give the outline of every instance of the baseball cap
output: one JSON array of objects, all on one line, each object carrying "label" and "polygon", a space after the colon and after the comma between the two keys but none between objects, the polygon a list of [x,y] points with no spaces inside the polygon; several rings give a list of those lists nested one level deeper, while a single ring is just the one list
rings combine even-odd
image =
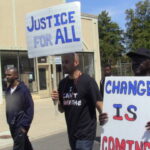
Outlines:
[{"label": "baseball cap", "polygon": [[150,59],[150,50],[148,49],[143,48],[139,48],[139,49],[136,50],[138,51],[132,52],[132,51],[128,53],[127,52],[127,56],[131,57],[131,58],[136,56],[140,56]]}]

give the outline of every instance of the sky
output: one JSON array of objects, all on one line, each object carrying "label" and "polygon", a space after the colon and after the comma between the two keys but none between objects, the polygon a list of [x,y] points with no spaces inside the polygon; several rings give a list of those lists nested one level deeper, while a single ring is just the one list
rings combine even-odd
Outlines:
[{"label": "sky", "polygon": [[109,16],[111,17],[113,22],[115,22],[119,25],[121,29],[125,29],[125,25],[126,21],[125,19],[126,15],[125,14],[125,10],[130,9],[130,8],[135,9],[135,4],[143,0],[65,0],[68,2],[80,1],[81,3],[81,11],[84,13],[92,14],[97,15],[101,13],[101,11],[106,10],[108,13],[109,11]]}]

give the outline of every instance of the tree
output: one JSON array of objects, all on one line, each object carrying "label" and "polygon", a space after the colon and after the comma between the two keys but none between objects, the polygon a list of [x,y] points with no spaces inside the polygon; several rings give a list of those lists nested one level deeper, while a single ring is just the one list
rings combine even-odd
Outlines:
[{"label": "tree", "polygon": [[136,6],[135,10],[131,9],[126,10],[126,19],[127,21],[126,26],[127,28],[125,36],[127,48],[127,50],[133,50],[133,51],[139,48],[146,48],[150,49],[150,1],[148,0],[144,0],[146,1],[142,1],[136,4]]},{"label": "tree", "polygon": [[118,57],[120,57],[121,54],[124,49],[122,42],[123,42],[123,37],[122,35],[123,31],[119,28],[118,24],[111,21],[111,17],[108,16],[108,12],[104,11],[102,11],[100,15],[99,13],[98,19],[99,37],[100,45],[101,61],[102,65],[109,64],[114,65],[112,64],[116,64]]}]

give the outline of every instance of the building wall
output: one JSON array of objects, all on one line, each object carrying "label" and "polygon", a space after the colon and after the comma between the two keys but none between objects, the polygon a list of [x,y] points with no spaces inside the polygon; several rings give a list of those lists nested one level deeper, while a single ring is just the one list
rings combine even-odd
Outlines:
[{"label": "building wall", "polygon": [[98,84],[101,78],[101,72],[100,55],[99,45],[98,28],[98,22],[97,17],[91,15],[83,14],[82,15],[82,29],[83,47],[85,52],[94,52],[94,62],[95,74],[95,78],[97,82]]},{"label": "building wall", "polygon": [[[26,41],[25,28],[25,15],[28,13],[39,9],[51,7],[51,6],[63,3],[65,3],[65,0],[14,0],[0,0],[0,19],[2,23],[0,25],[0,52],[1,50],[22,51],[27,51]],[[96,78],[97,83],[99,83],[101,77],[100,60],[99,48],[98,31],[98,26],[97,17],[91,15],[83,14],[82,15],[82,21],[81,19],[82,24],[82,28],[83,46],[84,52],[93,52],[94,56],[95,80]],[[39,90],[39,79],[38,74],[39,64],[35,62],[35,78],[36,84],[34,84]],[[2,95],[1,92],[1,83],[0,86],[0,95]],[[52,85],[51,83],[50,85],[49,89],[52,89]],[[51,78],[50,78],[48,82],[52,83]],[[51,74],[51,71],[49,71],[49,74]],[[49,65],[50,67],[50,61],[49,63],[48,61]],[[2,82],[0,78],[0,83]],[[0,97],[0,101],[1,103],[1,99]],[[1,76],[1,71],[0,74]]]},{"label": "building wall", "polygon": [[25,15],[28,13],[39,9],[51,7],[51,6],[60,4],[66,2],[63,0],[21,0],[0,0],[0,21],[1,19],[0,28],[0,49],[10,49],[14,50],[15,49],[24,50],[28,49],[26,48],[25,23]]},{"label": "building wall", "polygon": [[[1,105],[3,103],[3,99],[2,94],[3,96],[2,91],[2,86],[0,85],[0,103]],[[1,55],[0,57],[0,83],[1,85],[2,81],[1,70]]]},{"label": "building wall", "polygon": [[[65,0],[22,0],[0,0],[0,21],[1,19],[0,28],[0,51],[3,50],[9,50],[16,51],[27,50],[26,42],[25,27],[25,15],[30,12],[33,11],[44,8],[51,7],[51,6],[60,4],[65,3]],[[3,102],[2,97],[2,82],[1,63],[0,66],[0,103],[2,103]],[[1,62],[1,58],[0,60]]]}]

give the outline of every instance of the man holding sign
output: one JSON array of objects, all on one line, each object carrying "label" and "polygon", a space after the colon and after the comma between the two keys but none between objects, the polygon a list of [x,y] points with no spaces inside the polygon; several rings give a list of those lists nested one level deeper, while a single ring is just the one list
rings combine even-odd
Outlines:
[{"label": "man holding sign", "polygon": [[56,90],[52,94],[53,100],[57,100],[59,95],[59,108],[60,112],[64,112],[66,120],[67,126],[70,145],[72,150],[92,150],[93,143],[96,133],[96,107],[100,114],[100,120],[102,125],[104,122],[103,116],[106,114],[101,114],[101,106],[102,104],[99,90],[97,85],[94,79],[87,75],[81,72],[79,68],[79,56],[73,52],[79,52],[83,51],[82,40],[81,23],[81,19],[80,2],[71,3],[64,4],[41,10],[27,14],[26,19],[26,28],[27,38],[28,52],[29,58],[44,56],[63,54],[63,61],[62,63],[64,72],[70,75],[61,81],[59,85],[59,94]]},{"label": "man holding sign", "polygon": [[[73,54],[66,54],[62,56],[62,58],[63,72],[69,74],[69,75],[60,82],[59,87],[59,108],[60,112],[64,112],[65,114],[66,121],[67,125],[68,134],[70,145],[72,150],[92,150],[92,148],[96,133],[96,107],[101,115],[101,101],[99,90],[97,85],[94,79],[87,75],[81,72],[79,68],[79,56],[76,54],[71,53]],[[55,90],[52,94],[52,98],[53,100],[57,100],[58,96],[58,94]]]},{"label": "man holding sign", "polygon": [[[107,78],[105,86],[105,101],[104,110],[108,112],[110,118],[108,123],[104,127],[104,133],[102,133],[101,150],[108,149],[114,149],[137,150],[145,150],[150,148],[150,133],[146,130],[150,130],[149,113],[149,109],[150,101],[149,103],[150,89],[150,83],[149,78],[145,77],[123,77],[125,78],[120,77],[114,78],[116,77]],[[146,49],[139,49],[135,52],[131,52],[127,54],[132,60],[132,68],[136,76],[149,76],[150,60],[150,50]],[[146,129],[144,128],[146,123]]]},{"label": "man holding sign", "polygon": [[[129,56],[131,58],[132,62],[132,67],[133,71],[136,76],[150,76],[150,50],[148,49],[142,48],[140,48],[136,51],[138,52],[130,52],[126,55]],[[150,123],[149,121],[146,125],[147,130],[150,130]]]}]

